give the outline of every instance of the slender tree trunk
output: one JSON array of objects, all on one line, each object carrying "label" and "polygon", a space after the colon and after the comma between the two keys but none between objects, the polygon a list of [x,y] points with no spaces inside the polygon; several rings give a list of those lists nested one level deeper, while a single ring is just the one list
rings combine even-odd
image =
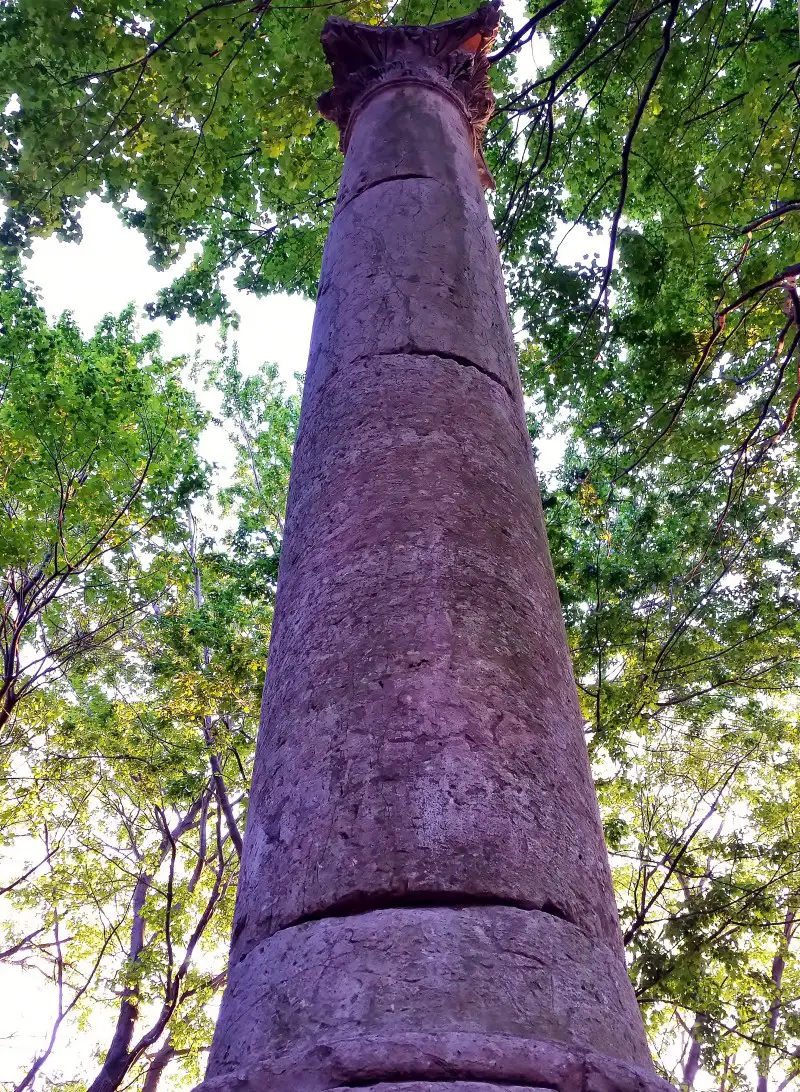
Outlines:
[{"label": "slender tree trunk", "polygon": [[701,1063],[702,1047],[701,1036],[705,1021],[704,1014],[698,1014],[691,1029],[689,1051],[683,1068],[682,1081],[682,1087],[688,1091],[693,1088]]},{"label": "slender tree trunk", "polygon": [[[112,1039],[101,1070],[90,1086],[88,1092],[113,1092],[119,1085],[127,1070],[128,1049],[132,1040],[138,1013],[138,994],[135,987],[125,987]],[[132,923],[128,957],[132,964],[139,960],[144,943],[144,926],[143,909],[147,893],[152,882],[152,874],[142,873],[137,881],[132,902]]]},{"label": "slender tree trunk", "polygon": [[[209,756],[209,760],[215,792],[237,855],[241,859],[243,840],[231,803],[213,731],[213,716],[205,715],[203,719],[203,734]],[[196,537],[196,525],[192,517],[192,531],[189,552],[193,568],[195,604],[199,610],[204,604],[200,571],[197,560]],[[208,669],[211,661],[210,650],[206,646],[203,650],[204,666]]]},{"label": "slender tree trunk", "polygon": [[179,1054],[172,1045],[169,1036],[151,1060],[147,1070],[141,1092],[156,1092],[162,1076],[169,1063]]},{"label": "slender tree trunk", "polygon": [[[781,996],[781,987],[786,964],[786,957],[793,934],[796,912],[790,909],[785,916],[782,940],[772,962],[771,971],[771,979],[773,995],[769,1010],[769,1017],[767,1025],[767,1041],[773,1043],[782,1007]],[[768,1082],[772,1049],[766,1047],[759,1062],[759,1072],[757,1082],[757,1092],[768,1092]]]},{"label": "slender tree trunk", "polygon": [[203,730],[204,738],[209,755],[209,760],[216,797],[223,814],[230,837],[238,857],[241,858],[243,841],[230,799],[214,737],[213,728],[213,718],[207,714],[203,719]]},{"label": "slender tree trunk", "polygon": [[9,723],[16,704],[16,700],[12,684],[10,682],[5,689],[0,689],[0,731]]},{"label": "slender tree trunk", "polygon": [[724,1061],[722,1078],[720,1084],[719,1092],[726,1092],[727,1084],[727,1079],[731,1060],[730,1056],[725,1056]]},{"label": "slender tree trunk", "polygon": [[[116,1092],[131,1065],[130,1049],[139,1013],[139,1003],[138,992],[135,986],[124,987],[113,1035],[101,1069],[86,1092]],[[128,954],[128,962],[133,966],[140,960],[144,947],[145,920],[143,914],[146,898],[155,873],[143,872],[138,877],[134,890],[131,907],[132,917]],[[164,838],[159,849],[159,861],[163,861],[172,842],[177,841],[192,825],[203,808],[202,797]]]},{"label": "slender tree trunk", "polygon": [[367,27],[330,19],[323,38],[336,86],[321,100],[324,113],[339,123],[346,152],[344,172],[325,253],[289,497],[273,630],[226,989],[209,1062],[206,1092],[309,1090],[379,1087],[387,1092],[488,1091],[499,1088],[658,1088],[625,964],[609,869],[554,575],[550,562],[497,248],[482,189],[488,178],[479,138],[491,108],[486,59],[499,13],[489,4],[470,17],[427,28]]}]

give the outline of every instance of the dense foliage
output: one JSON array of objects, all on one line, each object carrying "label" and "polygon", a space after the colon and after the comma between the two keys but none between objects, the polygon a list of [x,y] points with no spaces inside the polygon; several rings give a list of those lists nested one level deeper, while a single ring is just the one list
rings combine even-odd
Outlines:
[{"label": "dense foliage", "polygon": [[155,334],[138,340],[129,313],[107,321],[85,342],[67,316],[51,328],[31,294],[16,284],[0,295],[3,325],[0,349],[2,456],[0,626],[5,663],[0,838],[8,853],[0,880],[6,900],[0,957],[54,981],[52,1035],[8,1087],[41,1087],[51,1052],[72,1026],[94,1017],[102,1044],[95,1077],[80,1071],[70,1087],[111,1090],[136,1082],[152,1091],[167,1065],[197,1079],[212,1028],[210,1004],[222,986],[269,628],[298,399],[284,396],[271,369],[244,380],[232,358],[211,371],[232,445],[232,471],[227,487],[210,492],[209,470],[195,452],[206,417],[179,378],[184,360],[162,361]]},{"label": "dense foliage", "polygon": [[[658,1060],[669,1077],[688,1086],[779,1092],[800,1082],[800,963],[796,957],[800,885],[798,454],[794,420],[800,396],[798,36],[796,6],[785,0],[550,0],[514,32],[506,18],[493,69],[499,110],[486,139],[497,187],[492,206],[502,246],[535,442],[559,433],[566,456],[544,484],[550,533],[614,866],[631,969]],[[196,1074],[221,976],[297,403],[280,393],[269,371],[245,381],[229,359],[212,374],[235,447],[235,481],[218,491],[193,453],[201,418],[172,366],[122,316],[85,343],[66,319],[52,330],[23,288],[13,281],[0,302],[4,451],[0,548],[4,573],[5,736],[4,837],[38,840],[8,883],[17,921],[3,945],[6,958],[44,969],[58,985],[57,1023],[104,1004],[117,1021],[92,1089],[155,1088],[161,1075]],[[470,4],[419,0],[388,6],[363,0],[326,4],[85,0],[79,7],[18,0],[0,7],[0,189],[10,208],[2,236],[9,255],[40,234],[80,235],[79,208],[94,193],[115,204],[166,267],[190,245],[197,257],[154,308],[208,319],[227,312],[221,274],[233,268],[241,286],[263,293],[285,288],[312,293],[340,166],[335,133],[316,116],[313,100],[328,84],[317,38],[326,15],[423,22],[462,13]],[[198,495],[225,512],[231,531],[212,533]]]}]

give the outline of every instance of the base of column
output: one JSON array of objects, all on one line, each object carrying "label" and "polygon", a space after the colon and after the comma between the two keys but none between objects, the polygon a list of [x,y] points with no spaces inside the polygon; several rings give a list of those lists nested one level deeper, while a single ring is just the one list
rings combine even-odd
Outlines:
[{"label": "base of column", "polygon": [[363,1038],[320,1044],[310,1051],[284,1057],[278,1061],[254,1061],[235,1071],[203,1082],[194,1092],[350,1092],[367,1087],[375,1092],[445,1092],[494,1092],[633,1092],[675,1092],[674,1088],[650,1070],[595,1053],[571,1050],[558,1043],[494,1035],[488,1037],[453,1032],[447,1036],[418,1034],[390,1040]]},{"label": "base of column", "polygon": [[233,963],[202,1092],[321,1092],[368,1087],[390,1092],[423,1092],[431,1084],[463,1085],[459,1092],[493,1092],[494,1086],[579,1092],[667,1092],[669,1086],[652,1071],[641,1021],[625,967],[615,952],[571,923],[547,912],[495,905],[385,908],[313,921],[277,931]]},{"label": "base of column", "polygon": [[[402,1084],[392,1083],[388,1084],[384,1083],[371,1086],[374,1092],[442,1092],[442,1082],[407,1082]],[[457,1082],[447,1082],[447,1092],[497,1092],[498,1086],[494,1084],[455,1081]],[[502,1085],[502,1092],[553,1092],[543,1087]],[[341,1087],[330,1092],[350,1092],[348,1088]]]}]

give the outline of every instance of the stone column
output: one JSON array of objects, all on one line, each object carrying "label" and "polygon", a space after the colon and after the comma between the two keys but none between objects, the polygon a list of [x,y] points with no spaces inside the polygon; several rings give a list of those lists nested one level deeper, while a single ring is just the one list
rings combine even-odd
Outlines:
[{"label": "stone column", "polygon": [[275,616],[226,991],[211,1054],[204,1092],[315,1092],[372,1087],[386,1092],[482,1092],[543,1087],[584,1092],[659,1088],[625,965],[610,876],[536,482],[497,249],[482,190],[489,180],[479,144],[491,110],[487,58],[499,14],[488,4],[469,17],[430,27],[367,27],[331,18],[322,37],[335,82],[320,107],[340,127],[346,162],[324,260],[291,486]]}]

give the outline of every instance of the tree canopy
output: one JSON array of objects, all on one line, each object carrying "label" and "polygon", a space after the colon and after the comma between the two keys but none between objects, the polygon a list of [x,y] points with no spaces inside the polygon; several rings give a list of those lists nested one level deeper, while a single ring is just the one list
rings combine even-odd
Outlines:
[{"label": "tree canopy", "polygon": [[[796,952],[800,893],[798,453],[794,424],[800,393],[797,8],[786,0],[556,0],[531,5],[515,30],[506,16],[491,72],[499,105],[485,144],[497,188],[490,200],[503,256],[534,445],[561,437],[565,458],[543,483],[548,526],[610,848],[632,974],[659,1065],[678,1084],[776,1092],[800,1083],[800,967]],[[198,1071],[221,978],[297,408],[268,370],[246,379],[227,357],[211,373],[235,451],[234,481],[219,488],[196,455],[202,416],[173,364],[123,314],[85,341],[67,318],[53,327],[13,273],[0,301],[0,421],[4,434],[1,538],[6,769],[1,815],[8,844],[32,834],[41,852],[5,881],[17,921],[3,943],[4,957],[44,971],[57,983],[57,1023],[101,1002],[117,1021],[92,1089],[145,1088]],[[98,193],[143,235],[163,268],[191,247],[195,258],[151,310],[207,320],[228,314],[222,275],[259,294],[283,289],[313,294],[341,163],[335,130],[316,115],[315,98],[329,83],[317,39],[326,16],[423,23],[464,13],[469,3],[187,3],[10,2],[0,7],[0,192],[8,207],[2,241],[12,258],[40,234],[79,238],[81,205]],[[233,529],[211,533],[200,511],[210,497]]]}]

